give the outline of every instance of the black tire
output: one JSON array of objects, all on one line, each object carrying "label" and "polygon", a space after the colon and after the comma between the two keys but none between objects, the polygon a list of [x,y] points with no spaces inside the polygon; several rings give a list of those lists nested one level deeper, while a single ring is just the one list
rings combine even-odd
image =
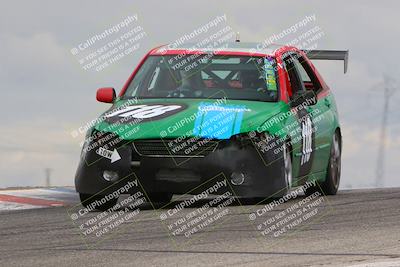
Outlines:
[{"label": "black tire", "polygon": [[288,143],[285,143],[283,147],[284,171],[284,176],[286,188],[286,193],[290,192],[292,185],[293,180],[293,176],[292,172],[293,172],[292,164],[292,160],[291,151],[290,147]]},{"label": "black tire", "polygon": [[283,175],[279,178],[283,180],[281,181],[280,182],[278,192],[276,192],[272,195],[266,196],[264,199],[268,201],[271,199],[279,199],[287,194],[291,192],[293,181],[293,175],[292,154],[292,150],[289,141],[286,142],[286,143],[282,145],[282,152],[281,156],[283,160],[283,164],[278,167],[283,169]]},{"label": "black tire", "polygon": [[106,201],[102,204],[99,204],[100,201],[105,199],[105,196],[101,195],[98,195],[84,194],[81,193],[79,194],[82,206],[91,210],[94,210],[105,211],[113,207],[117,204],[118,200],[118,198],[111,198]]},{"label": "black tire", "polygon": [[336,195],[339,187],[340,182],[341,166],[341,139],[340,135],[337,130],[333,136],[332,141],[329,160],[327,168],[327,173],[325,181],[321,183],[315,187],[310,188],[306,191],[306,195],[310,195],[315,192],[318,191],[325,195]]},{"label": "black tire", "polygon": [[149,193],[148,196],[149,197],[151,202],[158,203],[166,204],[170,202],[172,198],[173,194],[171,193],[167,193],[164,192],[160,193]]}]

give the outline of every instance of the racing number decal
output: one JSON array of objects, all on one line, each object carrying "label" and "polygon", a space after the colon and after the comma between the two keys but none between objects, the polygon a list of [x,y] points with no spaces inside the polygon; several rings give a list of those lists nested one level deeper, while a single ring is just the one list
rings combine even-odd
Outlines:
[{"label": "racing number decal", "polygon": [[309,113],[304,109],[299,109],[297,112],[299,122],[301,137],[301,147],[300,151],[301,153],[300,157],[299,172],[298,176],[301,177],[308,175],[311,172],[315,147],[315,138],[314,125],[311,118]]},{"label": "racing number decal", "polygon": [[313,131],[312,126],[312,122],[309,116],[306,116],[304,120],[304,121],[301,122],[302,134],[302,150],[301,161],[301,165],[303,165],[309,161],[310,159],[311,154],[313,150],[312,147],[312,135]]},{"label": "racing number decal", "polygon": [[167,106],[157,105],[139,105],[135,106],[131,106],[125,109],[114,112],[106,116],[109,117],[116,116],[116,115],[120,117],[129,117],[129,116],[140,119],[151,118],[153,118],[161,115],[169,111],[171,111],[179,108],[182,106],[174,105]]},{"label": "racing number decal", "polygon": [[104,116],[108,122],[114,123],[115,122],[123,122],[128,123],[134,120],[147,121],[151,120],[155,120],[167,117],[177,113],[185,108],[185,106],[176,104],[167,105],[163,104],[153,104],[149,105],[140,105],[128,106],[118,110],[112,112]]}]

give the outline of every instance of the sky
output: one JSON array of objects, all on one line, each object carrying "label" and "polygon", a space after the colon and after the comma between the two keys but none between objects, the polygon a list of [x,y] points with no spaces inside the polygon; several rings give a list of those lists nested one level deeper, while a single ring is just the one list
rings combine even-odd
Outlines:
[{"label": "sky", "polygon": [[[290,28],[308,17],[315,17],[314,21],[278,41],[285,43],[311,28],[318,26],[323,36],[315,41],[319,49],[341,49],[350,51],[348,72],[343,75],[343,65],[339,62],[315,62],[316,66],[335,95],[339,111],[344,143],[342,159],[342,175],[341,188],[370,188],[376,185],[376,168],[384,100],[384,76],[392,81],[385,84],[394,88],[389,103],[383,185],[387,187],[400,186],[400,180],[397,176],[400,153],[400,95],[397,77],[400,77],[398,45],[400,40],[400,33],[398,12],[400,5],[397,1],[185,1],[63,1],[0,1],[0,88],[3,101],[0,106],[2,117],[0,127],[0,187],[23,186],[40,186],[45,184],[45,168],[51,168],[51,185],[72,185],[80,153],[80,144],[84,138],[84,134],[70,134],[88,123],[108,108],[108,104],[96,102],[95,95],[97,88],[111,86],[119,92],[138,62],[151,48],[172,42],[221,16],[225,16],[226,22],[217,26],[213,30],[228,26],[233,32],[239,32],[241,41],[261,42]],[[85,69],[79,60],[85,55],[120,36],[123,30],[109,34],[86,49],[74,55],[73,51],[87,40],[119,24],[129,17],[137,18],[125,27],[144,33],[132,52],[101,70]]]}]

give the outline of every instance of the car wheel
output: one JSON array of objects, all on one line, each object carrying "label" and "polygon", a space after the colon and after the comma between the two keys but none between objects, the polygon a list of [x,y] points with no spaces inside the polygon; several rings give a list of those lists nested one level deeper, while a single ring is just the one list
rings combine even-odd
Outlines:
[{"label": "car wheel", "polygon": [[291,188],[292,182],[292,177],[293,179],[292,172],[292,160],[290,150],[287,144],[286,143],[283,147],[284,168],[284,176],[286,188],[286,191],[289,192]]},{"label": "car wheel", "polygon": [[100,195],[84,194],[81,193],[79,194],[82,206],[83,206],[88,209],[93,210],[105,211],[113,207],[117,204],[118,198],[113,198],[115,197],[106,200],[104,195]]},{"label": "car wheel", "polygon": [[321,184],[321,188],[324,193],[330,195],[335,195],[337,192],[339,187],[341,171],[341,151],[340,138],[339,134],[335,131],[332,142],[330,153],[329,165],[328,166],[326,181],[325,182]]},{"label": "car wheel", "polygon": [[317,191],[321,192],[325,195],[335,195],[337,192],[339,187],[341,171],[341,151],[340,136],[337,131],[333,136],[332,141],[329,160],[327,168],[327,173],[325,181],[318,186],[310,188],[306,191],[306,194],[309,195]]}]

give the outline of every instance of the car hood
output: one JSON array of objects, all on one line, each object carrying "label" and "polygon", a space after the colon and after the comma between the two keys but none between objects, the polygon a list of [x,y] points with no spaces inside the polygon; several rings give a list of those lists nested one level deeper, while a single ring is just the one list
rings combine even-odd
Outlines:
[{"label": "car hood", "polygon": [[280,112],[285,105],[283,102],[269,102],[221,99],[191,99],[170,98],[166,99],[139,99],[117,100],[110,109],[103,113],[93,128],[99,131],[115,133],[122,139],[126,140],[147,139],[172,138],[188,138],[198,136],[206,138],[225,139],[229,139],[232,135],[249,132],[255,130],[267,120]]}]

